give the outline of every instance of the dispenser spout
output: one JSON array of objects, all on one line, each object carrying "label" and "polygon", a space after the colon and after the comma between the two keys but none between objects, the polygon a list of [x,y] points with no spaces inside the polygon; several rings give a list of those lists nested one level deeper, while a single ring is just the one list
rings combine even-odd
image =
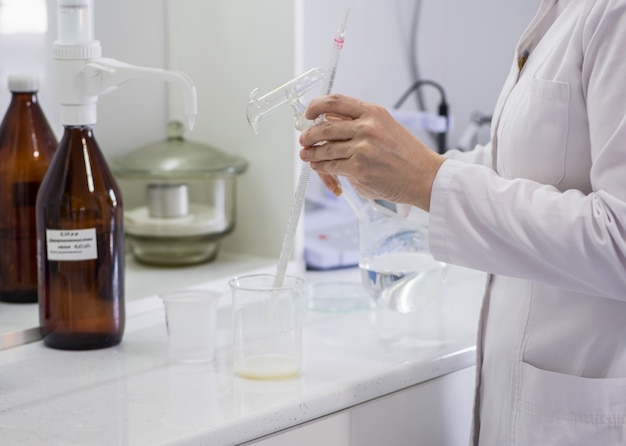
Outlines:
[{"label": "dispenser spout", "polygon": [[192,129],[197,111],[197,99],[195,86],[189,77],[184,73],[159,69],[134,66],[117,60],[103,57],[100,42],[94,39],[94,15],[93,0],[57,0],[58,8],[58,39],[53,44],[53,52],[59,86],[59,93],[61,105],[61,124],[66,125],[93,125],[97,120],[96,105],[98,96],[114,90],[129,79],[151,78],[178,83],[183,89],[184,107],[189,128]]},{"label": "dispenser spout", "polygon": [[116,89],[128,80],[142,78],[151,78],[169,82],[177,83],[183,90],[184,109],[189,129],[193,128],[194,121],[197,114],[197,102],[196,89],[190,77],[184,73],[177,71],[172,71],[155,68],[141,67],[125,63],[114,59],[106,58],[99,58],[90,61],[85,64],[84,73],[87,80],[86,89],[87,95],[98,95],[107,93]]}]

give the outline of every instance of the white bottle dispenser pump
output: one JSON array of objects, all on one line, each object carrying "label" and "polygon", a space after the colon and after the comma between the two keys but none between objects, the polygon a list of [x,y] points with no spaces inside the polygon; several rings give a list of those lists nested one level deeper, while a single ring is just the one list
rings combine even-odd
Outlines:
[{"label": "white bottle dispenser pump", "polygon": [[40,307],[40,323],[44,344],[52,348],[83,350],[110,347],[121,342],[125,325],[125,254],[123,202],[121,191],[94,136],[92,128],[97,121],[96,104],[99,95],[110,92],[126,81],[135,78],[154,78],[180,83],[184,90],[185,109],[190,127],[196,114],[196,94],[192,81],[182,73],[132,66],[116,60],[101,57],[101,44],[94,39],[93,0],[58,0],[58,40],[52,45],[57,72],[61,108],[60,117],[64,132],[38,191],[36,201],[37,248],[38,255],[38,299]]},{"label": "white bottle dispenser pump", "polygon": [[140,78],[152,78],[178,83],[183,89],[184,107],[189,128],[192,128],[197,110],[196,91],[192,81],[185,73],[135,66],[113,59],[101,57],[102,53],[100,42],[94,38],[94,13],[93,0],[58,0],[58,40],[53,43],[53,55],[58,77],[61,108],[61,124],[66,125],[94,125],[97,120],[96,104],[99,95],[115,90],[121,84],[131,79]]}]

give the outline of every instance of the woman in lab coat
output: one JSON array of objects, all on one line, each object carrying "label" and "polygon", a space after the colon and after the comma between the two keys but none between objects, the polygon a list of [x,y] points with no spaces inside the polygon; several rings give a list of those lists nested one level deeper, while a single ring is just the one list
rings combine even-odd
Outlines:
[{"label": "woman in lab coat", "polygon": [[519,41],[514,64],[501,92],[494,114],[491,142],[468,153],[450,152],[445,158],[430,150],[392,119],[384,108],[352,98],[336,95],[315,98],[306,110],[308,119],[324,114],[339,117],[308,129],[301,136],[301,159],[310,162],[329,189],[340,192],[334,175],[345,175],[363,195],[414,205],[430,211],[430,241],[432,253],[438,260],[489,272],[479,329],[476,392],[472,444],[493,446],[566,445],[626,445],[626,0],[543,0],[539,11]]}]

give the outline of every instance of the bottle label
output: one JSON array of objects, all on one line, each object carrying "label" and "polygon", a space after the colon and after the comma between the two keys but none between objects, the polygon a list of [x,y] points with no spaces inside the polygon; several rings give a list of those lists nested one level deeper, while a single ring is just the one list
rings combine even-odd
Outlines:
[{"label": "bottle label", "polygon": [[96,230],[94,227],[89,229],[73,230],[46,230],[46,243],[48,260],[61,261],[76,261],[97,259]]}]

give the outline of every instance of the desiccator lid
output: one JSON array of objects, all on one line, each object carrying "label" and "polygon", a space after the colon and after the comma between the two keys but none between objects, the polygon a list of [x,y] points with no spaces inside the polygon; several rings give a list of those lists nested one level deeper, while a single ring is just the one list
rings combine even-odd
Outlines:
[{"label": "desiccator lid", "polygon": [[241,174],[247,169],[248,163],[245,159],[227,154],[208,145],[183,139],[183,125],[179,122],[175,121],[168,124],[168,138],[164,141],[146,145],[135,150],[123,156],[116,158],[112,164],[113,169],[117,174],[127,176],[153,176],[168,177],[201,176],[209,174]]}]

